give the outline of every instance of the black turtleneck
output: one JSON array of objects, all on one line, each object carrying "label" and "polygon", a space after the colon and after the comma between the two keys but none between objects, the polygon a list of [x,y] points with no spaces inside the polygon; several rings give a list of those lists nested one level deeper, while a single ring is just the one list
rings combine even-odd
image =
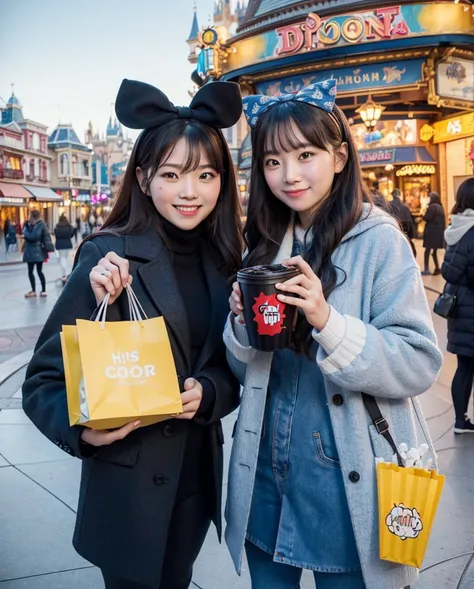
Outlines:
[{"label": "black turtleneck", "polygon": [[[166,238],[166,244],[171,252],[171,260],[179,290],[183,300],[187,316],[190,340],[192,370],[194,370],[200,354],[204,346],[209,331],[212,310],[209,291],[202,263],[203,228],[199,225],[196,229],[188,231],[182,230],[161,217],[161,222]],[[188,435],[177,492],[176,501],[178,503],[203,490],[207,484],[204,429],[193,421],[189,421]],[[198,412],[199,416],[213,409],[215,398],[215,390],[213,384],[207,379],[199,377],[199,381],[203,387],[203,397]]]},{"label": "black turtleneck", "polygon": [[162,217],[162,226],[165,233],[167,244],[171,251],[171,259],[179,290],[184,302],[187,315],[191,348],[191,363],[193,370],[204,346],[209,329],[211,318],[211,308],[210,297],[201,259],[201,247],[203,240],[201,226],[189,231],[182,230]]}]

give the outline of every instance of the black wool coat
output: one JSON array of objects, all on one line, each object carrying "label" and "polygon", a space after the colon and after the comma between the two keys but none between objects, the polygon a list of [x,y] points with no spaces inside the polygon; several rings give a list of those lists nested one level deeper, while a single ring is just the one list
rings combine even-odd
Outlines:
[{"label": "black wool coat", "polygon": [[446,289],[450,292],[456,292],[457,298],[456,312],[454,318],[448,320],[448,351],[457,355],[474,357],[474,228],[471,228],[461,239],[458,244],[447,248],[444,262],[442,266],[442,275],[448,283]]},{"label": "black wool coat", "polygon": [[46,250],[44,246],[45,242],[51,240],[48,228],[42,220],[38,220],[34,225],[30,224],[26,225],[24,231],[24,237],[25,241],[23,257],[23,262],[30,263],[43,263],[47,257]]},{"label": "black wool coat", "polygon": [[[44,435],[68,453],[82,459],[82,473],[77,518],[73,543],[79,554],[100,568],[112,571],[119,577],[149,586],[159,586],[167,534],[176,494],[189,423],[185,420],[170,420],[136,430],[123,440],[97,449],[80,443],[81,426],[69,427],[63,365],[59,333],[63,324],[74,324],[77,318],[90,319],[97,305],[89,281],[89,272],[111,250],[129,260],[134,290],[148,317],[164,316],[167,325],[176,366],[182,384],[189,376],[211,380],[217,393],[212,413],[194,420],[206,430],[210,449],[209,463],[213,476],[213,520],[221,537],[221,497],[223,466],[223,434],[220,419],[234,410],[239,403],[239,385],[227,365],[222,335],[228,311],[229,288],[220,256],[204,246],[202,261],[211,299],[212,315],[208,336],[195,369],[191,375],[190,344],[186,310],[175,279],[169,252],[155,232],[149,231],[142,234],[119,237],[98,234],[83,246],[74,270],[51,314],[39,339],[23,385],[23,406],[26,413]],[[128,319],[128,306],[125,294],[109,308],[107,320]]]},{"label": "black wool coat", "polygon": [[444,234],[446,227],[446,219],[444,210],[441,204],[437,203],[431,203],[428,208],[423,220],[426,222],[423,239],[423,247],[430,249],[444,249],[445,245]]},{"label": "black wool coat", "polygon": [[55,246],[57,250],[64,250],[73,249],[72,237],[74,236],[76,230],[69,224],[65,225],[61,225],[57,224],[54,230],[55,237],[56,239]]}]

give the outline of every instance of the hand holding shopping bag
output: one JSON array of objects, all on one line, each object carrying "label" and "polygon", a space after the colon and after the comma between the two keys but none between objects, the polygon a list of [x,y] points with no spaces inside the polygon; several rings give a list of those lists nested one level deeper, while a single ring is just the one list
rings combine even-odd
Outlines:
[{"label": "hand holding shopping bag", "polygon": [[76,326],[63,326],[61,337],[65,370],[70,425],[80,424],[96,430],[115,428],[138,421],[143,425],[149,425],[182,413],[182,403],[175,366],[166,326],[162,317],[148,319],[130,286],[127,285],[131,322],[105,322],[109,297],[103,300],[95,322],[78,320]]}]

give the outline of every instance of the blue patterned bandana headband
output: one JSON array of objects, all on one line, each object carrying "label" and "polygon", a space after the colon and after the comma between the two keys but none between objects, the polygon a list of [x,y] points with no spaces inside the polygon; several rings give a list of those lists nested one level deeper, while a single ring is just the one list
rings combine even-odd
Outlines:
[{"label": "blue patterned bandana headband", "polygon": [[335,103],[337,92],[337,81],[334,79],[331,79],[313,84],[304,88],[296,94],[282,94],[276,97],[272,97],[264,95],[252,95],[243,98],[243,110],[248,122],[251,127],[255,127],[260,117],[273,106],[282,102],[296,101],[306,103],[323,110],[332,115]]}]

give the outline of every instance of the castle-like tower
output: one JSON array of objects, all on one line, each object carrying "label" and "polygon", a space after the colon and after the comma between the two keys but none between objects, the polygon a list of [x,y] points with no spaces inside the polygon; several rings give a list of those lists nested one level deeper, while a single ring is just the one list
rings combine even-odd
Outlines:
[{"label": "castle-like tower", "polygon": [[[239,25],[243,21],[246,11],[247,4],[245,0],[240,0],[233,6],[232,0],[216,0],[214,4],[214,13],[212,19],[212,28],[223,27],[227,29],[228,33],[227,37],[234,35]],[[199,34],[201,30],[199,26],[196,5],[194,11],[190,34],[187,40],[190,50],[188,58],[189,62],[193,64],[197,63],[199,51]]]}]

